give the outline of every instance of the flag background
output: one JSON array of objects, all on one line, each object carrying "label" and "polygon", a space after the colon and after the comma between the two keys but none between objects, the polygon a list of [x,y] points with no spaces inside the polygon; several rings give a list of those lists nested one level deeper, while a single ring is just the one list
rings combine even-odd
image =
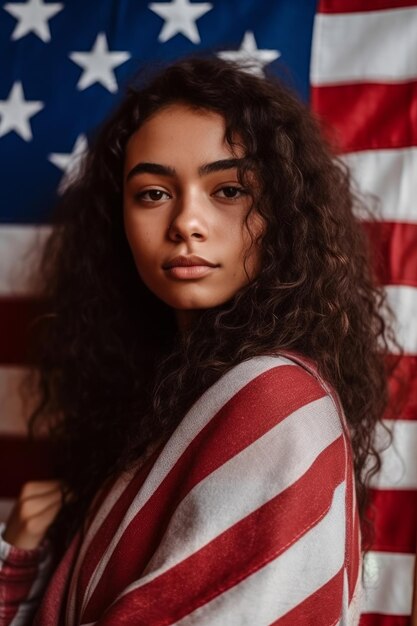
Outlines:
[{"label": "flag background", "polygon": [[[409,0],[297,0],[280,0],[191,2],[186,0],[147,3],[140,0],[51,2],[31,0],[27,2],[2,2],[0,6],[0,165],[0,407],[0,518],[5,518],[23,481],[48,475],[44,448],[30,449],[25,438],[25,418],[29,408],[22,405],[18,391],[19,382],[27,366],[26,336],[39,305],[28,276],[48,231],[52,208],[59,192],[74,172],[92,131],[115,105],[138,67],[200,51],[234,51],[236,60],[250,54],[257,60],[260,73],[263,67],[285,79],[324,121],[363,193],[371,195],[378,222],[363,222],[375,247],[378,279],[384,286],[397,318],[397,334],[405,353],[400,365],[409,381],[408,403],[394,425],[394,443],[384,453],[382,472],[373,482],[372,497],[377,526],[374,544],[367,558],[368,588],[363,625],[403,626],[409,623],[417,528],[417,268],[417,212],[414,206],[417,184],[417,2]],[[29,8],[38,5],[31,18]]]}]

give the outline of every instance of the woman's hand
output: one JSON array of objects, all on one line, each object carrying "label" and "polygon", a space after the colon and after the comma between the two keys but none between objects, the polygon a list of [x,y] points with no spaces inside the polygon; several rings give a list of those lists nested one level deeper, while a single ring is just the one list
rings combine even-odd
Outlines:
[{"label": "woman's hand", "polygon": [[25,484],[7,522],[3,537],[6,542],[18,548],[25,549],[33,549],[39,545],[61,508],[64,501],[63,484],[59,481],[45,481],[29,482]]}]

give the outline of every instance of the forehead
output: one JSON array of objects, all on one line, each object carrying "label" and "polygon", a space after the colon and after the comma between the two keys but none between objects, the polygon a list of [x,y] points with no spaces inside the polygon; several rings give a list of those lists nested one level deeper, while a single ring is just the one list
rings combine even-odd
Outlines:
[{"label": "forehead", "polygon": [[130,138],[126,147],[125,158],[126,167],[132,166],[139,160],[143,160],[173,165],[180,159],[185,158],[198,164],[232,156],[239,157],[243,156],[244,151],[238,137],[234,138],[236,144],[232,147],[226,142],[225,137],[226,124],[223,116],[216,112],[204,109],[194,109],[184,104],[173,104],[152,115]]}]

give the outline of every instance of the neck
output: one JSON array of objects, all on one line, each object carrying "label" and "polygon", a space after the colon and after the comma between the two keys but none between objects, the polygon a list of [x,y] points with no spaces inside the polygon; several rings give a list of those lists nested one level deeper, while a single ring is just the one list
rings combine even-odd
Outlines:
[{"label": "neck", "polygon": [[177,324],[179,331],[183,333],[189,330],[192,326],[194,322],[198,315],[198,310],[176,310],[175,312]]}]

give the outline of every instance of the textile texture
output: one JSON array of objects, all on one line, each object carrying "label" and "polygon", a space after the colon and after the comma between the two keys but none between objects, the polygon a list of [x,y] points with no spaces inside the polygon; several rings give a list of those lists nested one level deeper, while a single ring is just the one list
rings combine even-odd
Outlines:
[{"label": "textile texture", "polygon": [[[359,619],[360,573],[360,535],[354,488],[351,449],[345,419],[336,395],[320,378],[311,363],[294,355],[255,357],[232,368],[198,399],[166,443],[155,450],[139,468],[123,474],[100,494],[86,529],[77,534],[47,588],[35,620],[37,626],[96,624],[101,626],[190,624],[209,625],[333,624],[356,625]],[[16,626],[27,624],[24,619],[12,622]],[[3,619],[2,626],[12,623]]]}]

